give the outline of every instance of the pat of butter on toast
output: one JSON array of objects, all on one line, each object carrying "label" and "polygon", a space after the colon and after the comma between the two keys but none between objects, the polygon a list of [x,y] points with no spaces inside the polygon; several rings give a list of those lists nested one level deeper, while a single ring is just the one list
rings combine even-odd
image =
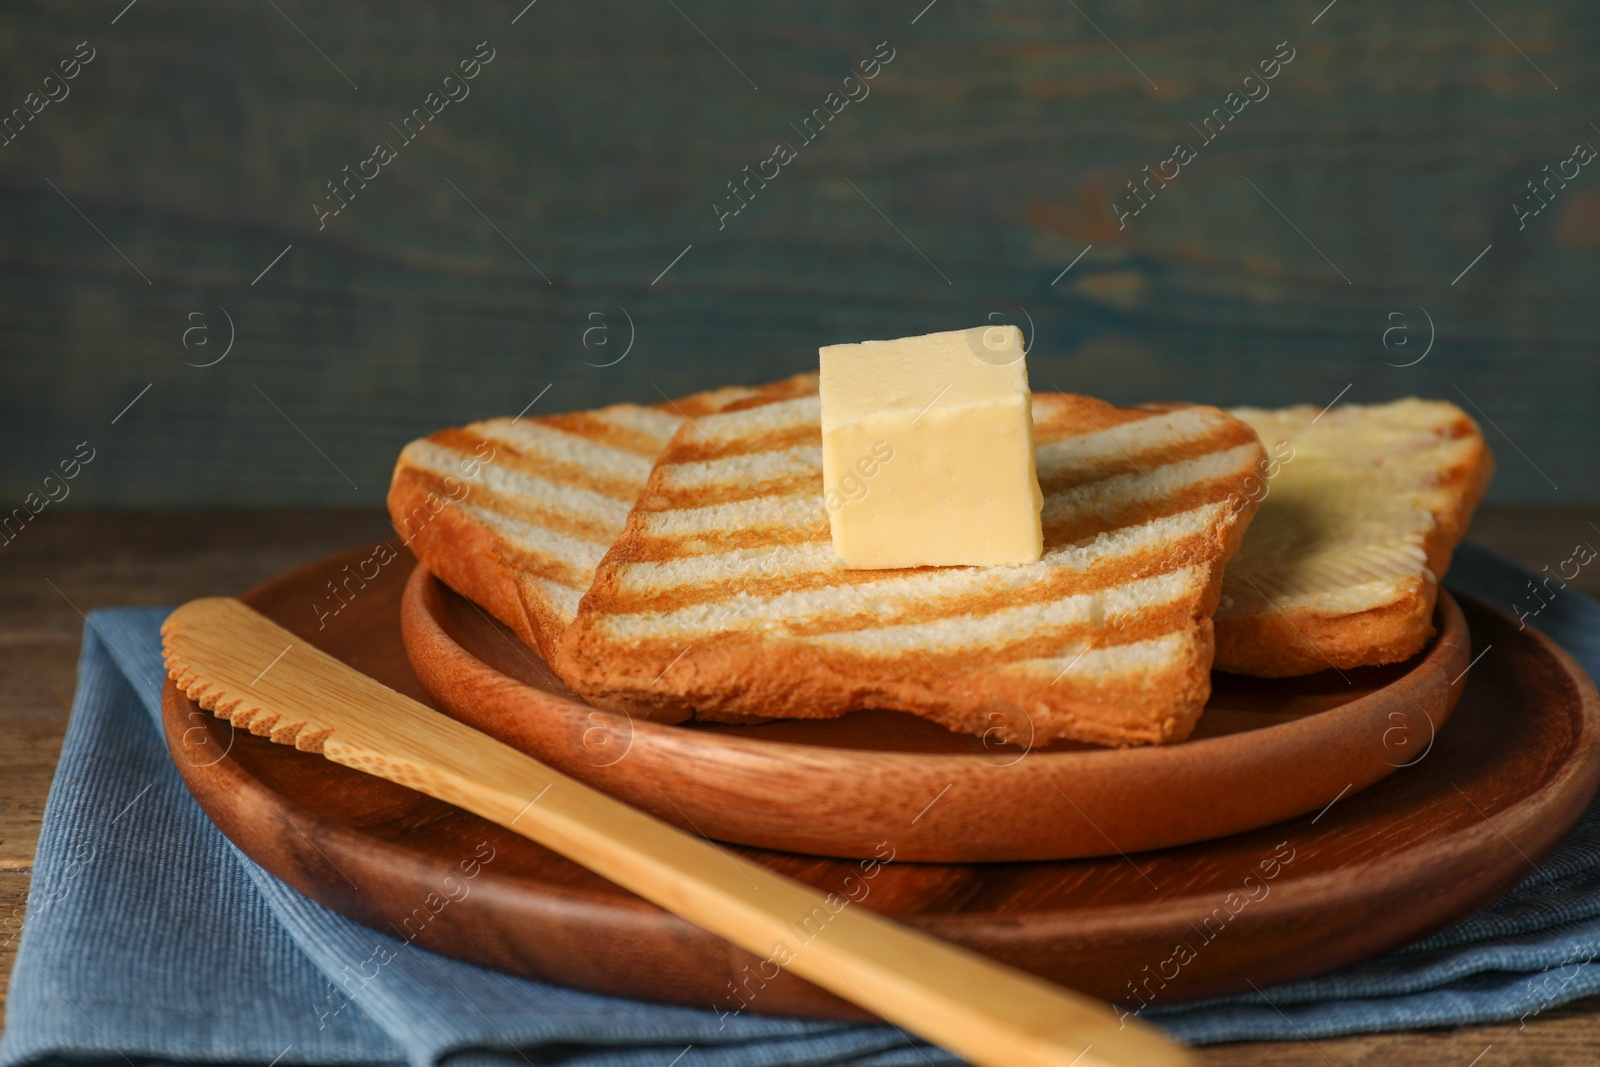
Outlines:
[{"label": "pat of butter on toast", "polygon": [[1042,551],[1041,506],[1023,338],[1016,326],[991,326],[882,341],[826,346],[820,349],[823,503],[828,516],[833,547],[846,567],[863,568],[1037,563]]}]

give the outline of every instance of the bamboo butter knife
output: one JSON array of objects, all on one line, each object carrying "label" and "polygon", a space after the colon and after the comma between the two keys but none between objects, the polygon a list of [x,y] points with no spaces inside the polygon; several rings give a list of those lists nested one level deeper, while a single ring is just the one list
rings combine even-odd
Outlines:
[{"label": "bamboo butter knife", "polygon": [[[787,930],[824,904],[823,894],[643,813],[418,703],[341,663],[233,598],[208,598],[188,602],[163,624],[165,661],[177,686],[203,707],[252,732],[427,794],[506,827],[759,956],[768,957]],[[835,913],[814,939],[790,954],[784,965],[794,973],[977,1064],[1010,1067],[1176,1067],[1195,1063],[1191,1055],[1136,1020],[1119,1020],[1109,1007],[853,906]]]}]

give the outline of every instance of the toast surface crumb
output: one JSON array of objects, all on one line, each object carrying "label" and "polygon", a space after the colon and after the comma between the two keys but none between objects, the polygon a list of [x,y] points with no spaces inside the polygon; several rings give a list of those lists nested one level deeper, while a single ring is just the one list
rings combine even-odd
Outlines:
[{"label": "toast surface crumb", "polygon": [[1228,564],[1216,619],[1217,669],[1268,678],[1403,661],[1421,650],[1433,633],[1432,619],[1439,583],[1493,474],[1493,458],[1475,422],[1453,403],[1410,398],[1379,405],[1346,405],[1320,413],[1309,405],[1276,410],[1237,408],[1231,413],[1257,430],[1276,467],[1257,516],[1237,556]]}]

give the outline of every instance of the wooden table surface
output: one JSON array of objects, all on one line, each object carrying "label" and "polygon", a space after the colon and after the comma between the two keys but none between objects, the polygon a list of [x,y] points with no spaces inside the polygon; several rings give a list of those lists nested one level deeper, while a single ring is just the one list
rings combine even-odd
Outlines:
[{"label": "wooden table surface", "polygon": [[[42,812],[69,711],[82,626],[81,612],[104,606],[177,602],[194,596],[235,593],[302,562],[390,535],[386,520],[379,512],[180,513],[50,514],[0,551],[0,908],[0,974],[10,976]],[[1523,1064],[1563,1067],[1600,1063],[1600,1001],[1598,996],[1519,1023],[1309,1041],[1220,1046],[1202,1050],[1204,1062],[1252,1067],[1353,1067],[1359,1065],[1482,1067]],[[1537,568],[1567,559],[1575,542],[1595,538],[1588,509],[1486,508],[1474,524],[1472,536]],[[1600,592],[1600,575],[1586,571],[1573,586],[1592,596]]]}]

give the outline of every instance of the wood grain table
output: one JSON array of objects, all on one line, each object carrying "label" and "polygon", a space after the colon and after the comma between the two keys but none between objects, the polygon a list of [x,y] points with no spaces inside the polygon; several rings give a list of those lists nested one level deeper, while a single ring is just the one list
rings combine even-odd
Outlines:
[{"label": "wood grain table", "polygon": [[[67,719],[83,620],[80,613],[96,607],[176,602],[196,596],[235,593],[302,562],[390,535],[385,518],[378,512],[264,511],[219,513],[59,513],[46,516],[0,552],[0,974],[9,975],[16,949],[42,810]],[[1305,1041],[1220,1046],[1202,1050],[1204,1062],[1252,1067],[1354,1067],[1360,1065],[1487,1067],[1516,1064],[1562,1067],[1600,1063],[1600,1001],[1599,996],[1509,1024]],[[1566,560],[1576,542],[1596,539],[1589,509],[1486,508],[1473,526],[1473,537],[1538,568]],[[1572,587],[1590,595],[1600,594],[1600,576],[1586,571]]]}]

